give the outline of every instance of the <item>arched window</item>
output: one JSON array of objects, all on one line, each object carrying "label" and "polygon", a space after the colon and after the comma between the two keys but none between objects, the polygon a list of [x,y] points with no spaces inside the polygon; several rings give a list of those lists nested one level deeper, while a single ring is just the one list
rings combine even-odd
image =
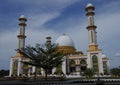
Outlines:
[{"label": "arched window", "polygon": [[70,72],[75,72],[76,71],[75,62],[76,61],[72,60],[69,62],[70,68]]},{"label": "arched window", "polygon": [[13,60],[13,65],[12,72],[13,70],[12,75],[17,76],[18,66],[18,59],[14,59],[16,60]]},{"label": "arched window", "polygon": [[72,60],[69,62],[70,66],[74,66],[75,65],[75,61],[73,60]]},{"label": "arched window", "polygon": [[86,65],[86,61],[85,60],[81,60],[80,63],[82,65]]},{"label": "arched window", "polygon": [[94,72],[98,73],[99,69],[98,71],[98,59],[96,55],[94,55],[92,56],[92,60],[93,68]]},{"label": "arched window", "polygon": [[86,65],[87,65],[85,60],[81,60],[80,63],[81,67],[81,71],[85,71],[86,69]]}]

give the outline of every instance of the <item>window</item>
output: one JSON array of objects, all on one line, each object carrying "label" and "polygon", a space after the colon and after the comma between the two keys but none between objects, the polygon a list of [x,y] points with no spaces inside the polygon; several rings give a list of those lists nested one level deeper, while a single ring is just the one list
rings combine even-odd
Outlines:
[{"label": "window", "polygon": [[94,42],[93,35],[93,31],[91,31],[91,42],[93,43]]}]

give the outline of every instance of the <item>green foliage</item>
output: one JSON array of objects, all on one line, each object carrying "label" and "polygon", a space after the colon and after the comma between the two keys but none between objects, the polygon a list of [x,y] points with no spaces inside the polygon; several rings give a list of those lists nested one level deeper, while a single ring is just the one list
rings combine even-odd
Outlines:
[{"label": "green foliage", "polygon": [[9,74],[9,70],[5,70],[3,69],[1,70],[0,71],[0,77],[8,76]]},{"label": "green foliage", "polygon": [[47,77],[47,71],[51,69],[60,65],[63,60],[64,55],[60,53],[56,52],[57,46],[56,44],[49,44],[45,43],[44,45],[36,44],[36,46],[35,47],[29,46],[31,45],[27,46],[26,47],[24,51],[20,49],[18,50],[26,56],[26,57],[30,59],[30,61],[20,61],[25,64],[34,66],[43,68],[45,71]]},{"label": "green foliage", "polygon": [[114,68],[113,67],[110,71],[113,76],[119,76],[120,78],[120,65],[119,67]]},{"label": "green foliage", "polygon": [[62,76],[60,76],[59,79],[60,81],[64,81],[66,79],[64,75]]},{"label": "green foliage", "polygon": [[40,67],[37,67],[36,70],[36,74],[41,75],[41,71]]},{"label": "green foliage", "polygon": [[84,74],[85,76],[91,78],[89,77],[93,77],[94,73],[94,71],[93,70],[88,68],[88,69],[85,70]]},{"label": "green foliage", "polygon": [[62,64],[58,65],[56,68],[56,72],[53,74],[58,74],[56,75],[61,74],[63,73],[62,70]]}]

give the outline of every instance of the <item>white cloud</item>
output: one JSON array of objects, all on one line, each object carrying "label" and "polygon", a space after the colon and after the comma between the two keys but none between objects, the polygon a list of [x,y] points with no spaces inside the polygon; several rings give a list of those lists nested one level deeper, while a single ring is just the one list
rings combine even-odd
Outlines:
[{"label": "white cloud", "polygon": [[116,57],[120,57],[120,52],[118,53],[115,54]]},{"label": "white cloud", "polygon": [[98,33],[98,42],[101,48],[106,52],[108,53],[106,54],[110,57],[113,57],[115,53],[113,52],[117,52],[115,51],[120,50],[119,46],[120,40],[119,41],[120,32],[120,28],[119,30],[120,24],[119,25],[120,16],[119,14],[120,12],[112,13],[113,12],[109,13],[98,14],[96,17],[97,33],[98,31],[97,35]]},{"label": "white cloud", "polygon": [[[9,50],[11,49],[12,46],[12,48],[15,47],[16,43],[15,45],[16,42],[14,42],[18,40],[17,39],[16,37],[18,33],[18,31],[7,31],[3,33],[1,33],[0,38],[0,47],[4,48],[2,50],[3,52],[7,52],[5,51]],[[6,48],[7,48],[7,49],[6,50]],[[14,48],[14,49],[15,49],[16,48]]]},{"label": "white cloud", "polygon": [[[120,29],[119,30],[120,24],[119,23],[120,17],[119,13],[117,14],[105,14],[101,16],[98,16],[96,20],[97,21],[98,31],[100,31],[103,35],[100,35],[103,37],[104,36],[104,38],[110,38],[116,36],[118,33],[119,35]],[[106,32],[107,32],[107,33],[106,34]]]},{"label": "white cloud", "polygon": [[31,29],[31,28],[34,29],[44,29],[42,28],[44,24],[53,19],[59,16],[61,14],[58,12],[54,12],[52,13],[45,13],[37,14],[33,14],[28,17],[28,27],[26,28]]},{"label": "white cloud", "polygon": [[77,2],[80,2],[82,0],[35,0],[37,1],[29,0],[21,0],[17,1],[19,0],[15,1],[17,0],[13,0],[11,1],[7,1],[10,3],[19,4],[29,6],[27,7],[32,9],[31,10],[31,12],[36,11],[36,10],[37,9],[32,10],[35,6],[35,9],[36,7],[41,8],[38,10],[43,12],[44,11],[49,11],[47,10],[52,11],[59,11],[64,8],[65,8],[70,5]]},{"label": "white cloud", "polygon": [[8,69],[10,63],[9,60],[10,62],[10,57],[15,55],[16,51],[15,53],[15,49],[16,49],[18,45],[17,44],[17,40],[16,35],[17,37],[17,32],[15,31],[6,31],[5,33],[1,33],[0,36],[0,68],[5,69],[3,68]]}]

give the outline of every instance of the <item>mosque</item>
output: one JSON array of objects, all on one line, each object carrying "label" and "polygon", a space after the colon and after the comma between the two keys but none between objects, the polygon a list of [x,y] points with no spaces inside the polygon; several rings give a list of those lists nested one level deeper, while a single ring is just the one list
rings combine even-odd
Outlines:
[{"label": "mosque", "polygon": [[[107,56],[102,53],[102,49],[99,49],[97,41],[97,35],[96,28],[97,28],[94,23],[94,12],[95,8],[92,4],[88,3],[85,9],[86,13],[86,15],[88,18],[88,26],[86,27],[88,31],[89,37],[89,43],[88,48],[86,54],[85,54],[81,51],[77,51],[74,45],[74,43],[73,41],[68,35],[64,34],[57,38],[56,42],[58,45],[58,49],[56,49],[60,52],[64,52],[62,53],[67,54],[65,57],[65,59],[60,67],[62,71],[65,75],[67,74],[78,75],[82,75],[87,68],[94,70],[95,74],[99,75],[102,74],[104,75],[109,73],[109,60]],[[43,69],[41,68],[37,68],[34,66],[25,65],[19,61],[23,60],[28,60],[24,55],[19,52],[17,52],[16,55],[11,57],[10,64],[10,74],[8,75],[15,75],[19,76],[21,74],[28,74],[36,72],[39,74],[43,75],[45,74]],[[25,31],[26,23],[27,19],[22,14],[19,19],[20,23],[19,24],[20,28],[20,32],[18,36],[17,36],[19,41],[18,45],[18,49],[24,49],[25,47],[25,40],[26,36],[25,35]],[[53,74],[56,72],[57,68],[55,68],[51,70],[50,73]],[[47,42],[51,42],[51,37],[46,37],[47,41]]]}]

